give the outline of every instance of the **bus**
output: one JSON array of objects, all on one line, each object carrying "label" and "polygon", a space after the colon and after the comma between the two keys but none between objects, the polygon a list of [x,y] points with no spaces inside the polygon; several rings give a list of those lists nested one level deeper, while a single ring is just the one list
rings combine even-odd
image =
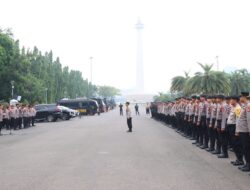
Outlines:
[{"label": "bus", "polygon": [[89,99],[82,98],[80,99],[64,99],[57,102],[57,104],[63,106],[73,109],[78,110],[81,115],[96,115],[94,114],[98,113],[99,107],[97,101]]}]

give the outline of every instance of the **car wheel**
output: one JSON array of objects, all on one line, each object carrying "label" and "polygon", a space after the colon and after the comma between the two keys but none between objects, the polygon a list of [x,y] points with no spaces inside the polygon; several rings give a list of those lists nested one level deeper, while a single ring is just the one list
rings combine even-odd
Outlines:
[{"label": "car wheel", "polygon": [[63,114],[62,116],[62,120],[69,120],[69,118],[70,118],[68,114]]},{"label": "car wheel", "polygon": [[47,117],[47,121],[50,122],[55,121],[55,117],[54,119],[53,115],[48,115]]}]

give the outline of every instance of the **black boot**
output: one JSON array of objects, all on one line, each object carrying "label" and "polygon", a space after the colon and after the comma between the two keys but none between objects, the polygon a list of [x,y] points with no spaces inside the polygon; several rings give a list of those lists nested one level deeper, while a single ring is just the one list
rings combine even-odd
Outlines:
[{"label": "black boot", "polygon": [[245,165],[246,166],[242,168],[241,171],[246,172],[250,172],[250,163],[248,163]]},{"label": "black boot", "polygon": [[218,158],[228,158],[228,155],[224,154],[220,154],[219,156],[218,154]]},{"label": "black boot", "polygon": [[244,162],[239,160],[235,160],[237,161],[231,161],[231,164],[235,166],[240,166],[244,165]]},{"label": "black boot", "polygon": [[216,150],[210,153],[214,154],[217,155],[217,154],[221,154],[222,153],[218,150]]}]

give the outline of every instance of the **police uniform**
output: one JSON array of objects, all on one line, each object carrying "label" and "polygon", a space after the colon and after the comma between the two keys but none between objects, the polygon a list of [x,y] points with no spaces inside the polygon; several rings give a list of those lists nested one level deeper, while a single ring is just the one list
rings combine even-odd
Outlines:
[{"label": "police uniform", "polygon": [[216,119],[217,107],[217,103],[215,102],[215,98],[217,97],[213,97],[213,103],[211,105],[211,113],[210,124],[209,128],[210,134],[210,149],[207,151],[213,152],[215,149],[215,143],[216,129],[215,125],[216,123]]},{"label": "police uniform", "polygon": [[[206,121],[207,133],[208,137],[207,135],[208,141],[208,146],[210,142],[211,145],[211,134],[210,121],[212,113],[212,105],[213,105],[211,101],[212,101],[212,97],[210,95],[207,99],[206,110]],[[210,151],[211,151],[210,146],[205,150]]]},{"label": "police uniform", "polygon": [[3,125],[3,112],[1,104],[0,107],[0,134],[1,136],[1,132]]},{"label": "police uniform", "polygon": [[25,106],[22,111],[23,113],[23,118],[24,128],[27,128],[28,126],[28,108],[29,107]]},{"label": "police uniform", "polygon": [[16,122],[17,114],[16,107],[12,106],[11,107],[9,110],[10,120],[10,130],[14,129],[15,131],[16,129]]},{"label": "police uniform", "polygon": [[223,103],[222,114],[222,121],[220,135],[222,150],[222,154],[217,157],[220,158],[228,158],[228,149],[229,135],[227,127],[227,122],[230,112],[231,107],[228,102],[228,99],[230,99],[230,97],[226,97],[226,102]]},{"label": "police uniform", "polygon": [[[238,168],[240,169],[245,172],[246,172],[250,171],[250,135],[249,137],[250,129],[250,105],[247,101],[241,103],[241,110],[239,118],[237,121],[236,126],[236,133],[239,134],[240,139],[242,144],[244,157],[245,157],[246,164],[242,167]],[[241,96],[246,97],[250,94],[248,93],[243,92]]]},{"label": "police uniform", "polygon": [[[215,124],[215,132],[216,149],[213,153],[214,154],[221,154],[221,133],[220,135],[222,125],[223,113],[223,102],[219,102],[221,103],[217,103],[216,121]],[[219,95],[218,94],[217,99],[220,99],[222,101],[224,100],[224,96],[223,95]]]},{"label": "police uniform", "polygon": [[[231,163],[236,166],[242,165],[244,164],[243,159],[243,149],[239,138],[240,137],[235,135],[236,129],[236,122],[238,119],[240,115],[241,108],[239,104],[237,102],[235,105],[231,105],[231,107],[229,115],[227,122],[227,127],[229,135],[229,139],[230,139],[232,143],[232,147],[235,155],[236,157],[236,161],[232,161]],[[235,96],[231,98],[237,101],[239,100],[239,98]]]},{"label": "police uniform", "polygon": [[35,121],[36,111],[34,107],[32,105],[31,110],[31,122],[32,126],[35,126],[35,123],[34,125]]},{"label": "police uniform", "polygon": [[[208,139],[206,119],[206,101],[204,100],[205,101],[201,101],[198,106],[198,118],[197,123],[199,135],[199,142],[202,149],[204,149],[208,148]],[[200,96],[203,98],[205,98],[205,96]]]},{"label": "police uniform", "polygon": [[3,110],[3,127],[7,128],[5,129],[8,130],[10,129],[10,122],[9,109],[5,107]]}]

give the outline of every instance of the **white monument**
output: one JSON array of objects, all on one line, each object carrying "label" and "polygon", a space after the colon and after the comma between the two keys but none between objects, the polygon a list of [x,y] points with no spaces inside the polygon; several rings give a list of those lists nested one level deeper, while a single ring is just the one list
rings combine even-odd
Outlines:
[{"label": "white monument", "polygon": [[153,97],[154,95],[146,93],[144,87],[144,75],[143,56],[143,43],[142,34],[144,26],[140,20],[140,18],[135,26],[135,27],[137,31],[137,49],[136,68],[136,88],[132,90],[126,91],[128,92],[123,92],[123,96],[125,100],[130,102],[133,103],[138,103],[145,104],[145,103],[153,101]]},{"label": "white monument", "polygon": [[143,58],[143,49],[142,32],[144,27],[140,20],[140,18],[135,26],[135,27],[137,31],[137,56],[136,73],[136,93],[141,94],[145,93],[144,92],[144,75]]}]

